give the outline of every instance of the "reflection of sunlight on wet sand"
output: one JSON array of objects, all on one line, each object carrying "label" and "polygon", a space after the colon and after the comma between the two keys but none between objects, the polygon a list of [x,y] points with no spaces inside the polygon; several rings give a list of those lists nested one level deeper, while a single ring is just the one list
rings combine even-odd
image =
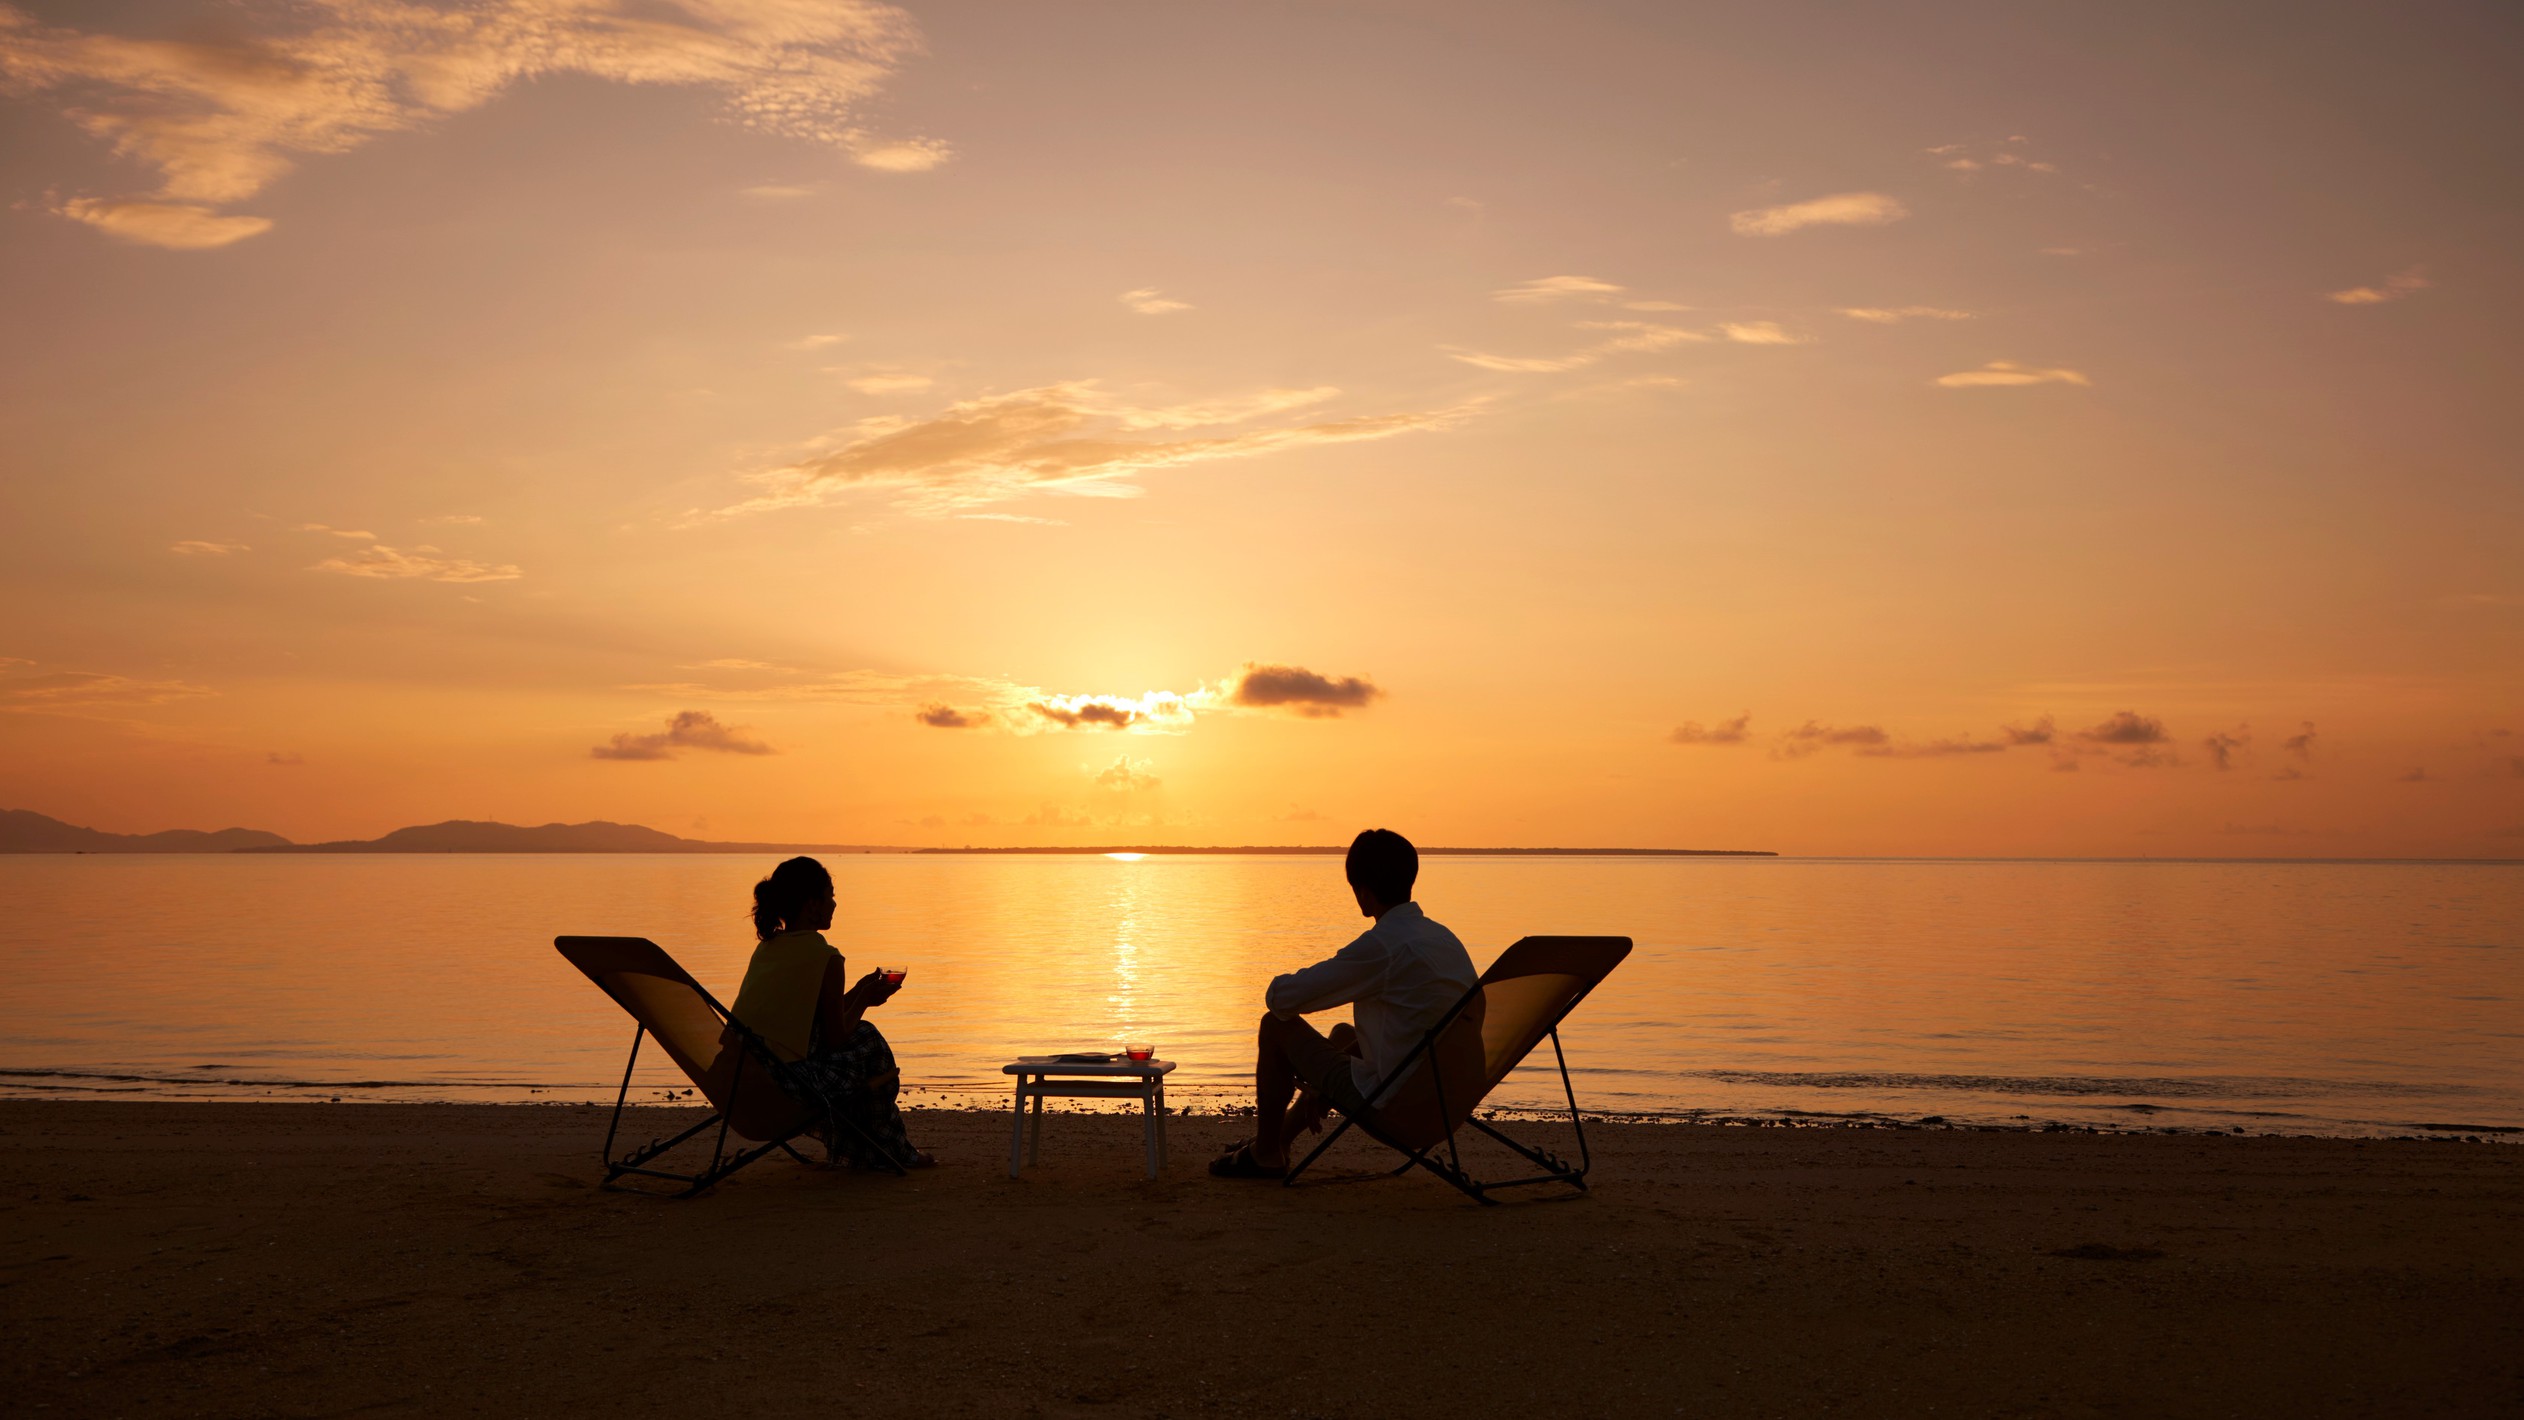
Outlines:
[{"label": "reflection of sunlight on wet sand", "polygon": [[[1572,1019],[1566,1047],[1591,1108],[1851,1111],[2138,1119],[2110,1082],[2232,1080],[2204,1096],[2167,1086],[2167,1108],[2285,1111],[2293,1121],[2468,1118],[2523,1125],[2524,869],[2446,865],[1437,859],[1426,864],[1419,898],[1485,963],[1522,934],[1556,932],[1633,935],[1640,949]],[[0,859],[0,898],[13,908],[0,948],[0,1068],[134,1073],[150,1080],[78,1084],[0,1075],[0,1091],[256,1092],[254,1081],[389,1081],[400,1098],[610,1098],[628,1036],[619,1012],[551,951],[557,932],[650,936],[725,1000],[753,947],[742,911],[766,860],[593,855],[99,856]],[[1179,1097],[1241,1098],[1251,1069],[1253,1027],[1269,977],[1330,954],[1363,928],[1334,860],[1307,858],[832,855],[841,908],[832,939],[858,973],[880,963],[909,969],[905,990],[876,1015],[922,1099],[1002,1099],[999,1066],[1020,1054],[1150,1042],[1176,1063]],[[1527,1070],[1502,1087],[1503,1103],[1541,1102],[1558,1087]],[[639,1080],[658,1089],[681,1080],[644,1053]]]}]

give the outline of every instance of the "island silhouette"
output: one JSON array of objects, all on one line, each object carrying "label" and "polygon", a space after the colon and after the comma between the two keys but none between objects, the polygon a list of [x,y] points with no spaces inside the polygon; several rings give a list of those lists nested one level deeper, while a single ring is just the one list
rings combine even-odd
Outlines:
[{"label": "island silhouette", "polygon": [[[298,844],[276,833],[239,827],[210,831],[182,829],[146,834],[118,834],[70,824],[30,810],[0,810],[0,853],[855,853],[1010,855],[1101,854],[1341,855],[1341,845],[1172,845],[1154,844],[930,847],[804,842],[742,842],[689,839],[640,825],[598,821],[521,826],[491,821],[456,820],[398,829],[374,839]],[[1438,847],[1419,849],[1426,856],[1628,856],[1635,857],[1778,856],[1770,850],[1615,847]]]}]

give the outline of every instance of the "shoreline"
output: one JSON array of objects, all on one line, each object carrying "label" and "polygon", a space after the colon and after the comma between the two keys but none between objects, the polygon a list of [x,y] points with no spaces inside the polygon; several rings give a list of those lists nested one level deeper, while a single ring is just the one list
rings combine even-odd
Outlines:
[{"label": "shoreline", "polygon": [[[2524,1153],[2390,1141],[1609,1123],[1588,1128],[1595,1172],[1587,1195],[1484,1208],[1425,1176],[1379,1179],[1387,1155],[1344,1139],[1316,1187],[1219,1183],[1201,1172],[1235,1122],[1209,1114],[1171,1121],[1173,1165],[1142,1179],[1135,1120],[1066,1115],[1047,1128],[1040,1164],[1008,1179],[1005,1113],[913,1111],[911,1136],[948,1162],[907,1179],[801,1167],[775,1155],[687,1203],[594,1189],[607,1110],[591,1106],[197,1104],[0,1100],[0,1320],[13,1338],[0,1369],[19,1414],[248,1415],[377,1412],[687,1415],[743,1392],[771,1413],[1099,1417],[1625,1414],[2507,1415],[2524,1399]],[[697,1110],[639,1109],[624,1124],[630,1139],[680,1128]],[[1565,1153],[1565,1137],[1536,1126],[1515,1131]]]},{"label": "shoreline", "polygon": [[[2018,1115],[2001,1121],[1969,1114],[1907,1114],[1858,1110],[1679,1108],[1584,1108],[1587,1127],[1601,1125],[2014,1134],[2082,1134],[2103,1137],[2189,1136],[2313,1140],[2500,1143],[2524,1145],[2524,1125],[2418,1120],[2357,1130],[2149,1122],[2158,1114],[2180,1111],[2180,1106],[2117,1105],[2138,1115],[2127,1122]],[[160,1076],[0,1069],[0,1104],[176,1105],[194,1107],[245,1105],[513,1109],[612,1108],[611,1091],[589,1087],[485,1085],[479,1089],[552,1093],[550,1098],[435,1097],[421,1092],[465,1087],[421,1082],[216,1081],[224,1093],[190,1093],[45,1085],[28,1079],[64,1077],[177,1085],[185,1082]],[[1007,1117],[1004,1082],[906,1087],[904,1109],[931,1113]],[[1249,1117],[1248,1086],[1172,1085],[1173,1118],[1212,1120]],[[1506,1105],[1481,1110],[1483,1118],[1536,1122],[1565,1121],[1565,1109]],[[1129,1114],[1137,1106],[1090,1100],[1046,1101],[1049,1112],[1086,1115]],[[630,1109],[673,1107],[690,1091],[677,1086],[651,1089],[628,1100]]]}]

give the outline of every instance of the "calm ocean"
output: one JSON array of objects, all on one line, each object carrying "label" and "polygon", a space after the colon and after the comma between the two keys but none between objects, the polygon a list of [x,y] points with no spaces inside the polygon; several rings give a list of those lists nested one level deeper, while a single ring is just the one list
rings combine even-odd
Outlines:
[{"label": "calm ocean", "polygon": [[[1568,1056],[1589,1109],[1686,1117],[1861,1117],[2357,1134],[2408,1133],[2427,1125],[2524,1127],[2524,866],[2496,864],[1443,858],[1427,863],[1418,898],[1485,962],[1526,933],[1620,933],[1639,948],[1567,1025]],[[0,856],[0,1094],[87,1097],[609,1100],[632,1028],[550,948],[556,933],[643,935],[661,942],[726,999],[751,947],[741,913],[767,856]],[[842,904],[833,937],[854,968],[905,967],[907,989],[879,1014],[921,1102],[989,1103],[1015,1054],[1154,1040],[1196,1108],[1236,1101],[1263,982],[1334,949],[1361,928],[1333,858],[830,856]],[[1542,1104],[1557,1086],[1530,1065],[1505,1087],[1510,1103]],[[647,1052],[637,1093],[679,1085]]]}]

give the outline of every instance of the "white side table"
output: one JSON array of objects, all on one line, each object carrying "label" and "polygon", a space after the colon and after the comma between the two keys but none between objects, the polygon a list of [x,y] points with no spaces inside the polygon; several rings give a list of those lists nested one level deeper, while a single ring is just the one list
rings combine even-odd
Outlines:
[{"label": "white side table", "polygon": [[[1166,1159],[1164,1076],[1176,1067],[1172,1061],[1152,1060],[1142,1063],[1117,1058],[1107,1062],[1063,1061],[1048,1057],[1024,1057],[1003,1067],[1003,1074],[1016,1077],[1009,1174],[1012,1178],[1020,1175],[1021,1164],[1038,1162],[1044,1097],[1139,1099],[1142,1105],[1147,1178],[1156,1179]],[[1030,1146],[1026,1137],[1029,1099],[1032,1103],[1033,1125]]]}]

